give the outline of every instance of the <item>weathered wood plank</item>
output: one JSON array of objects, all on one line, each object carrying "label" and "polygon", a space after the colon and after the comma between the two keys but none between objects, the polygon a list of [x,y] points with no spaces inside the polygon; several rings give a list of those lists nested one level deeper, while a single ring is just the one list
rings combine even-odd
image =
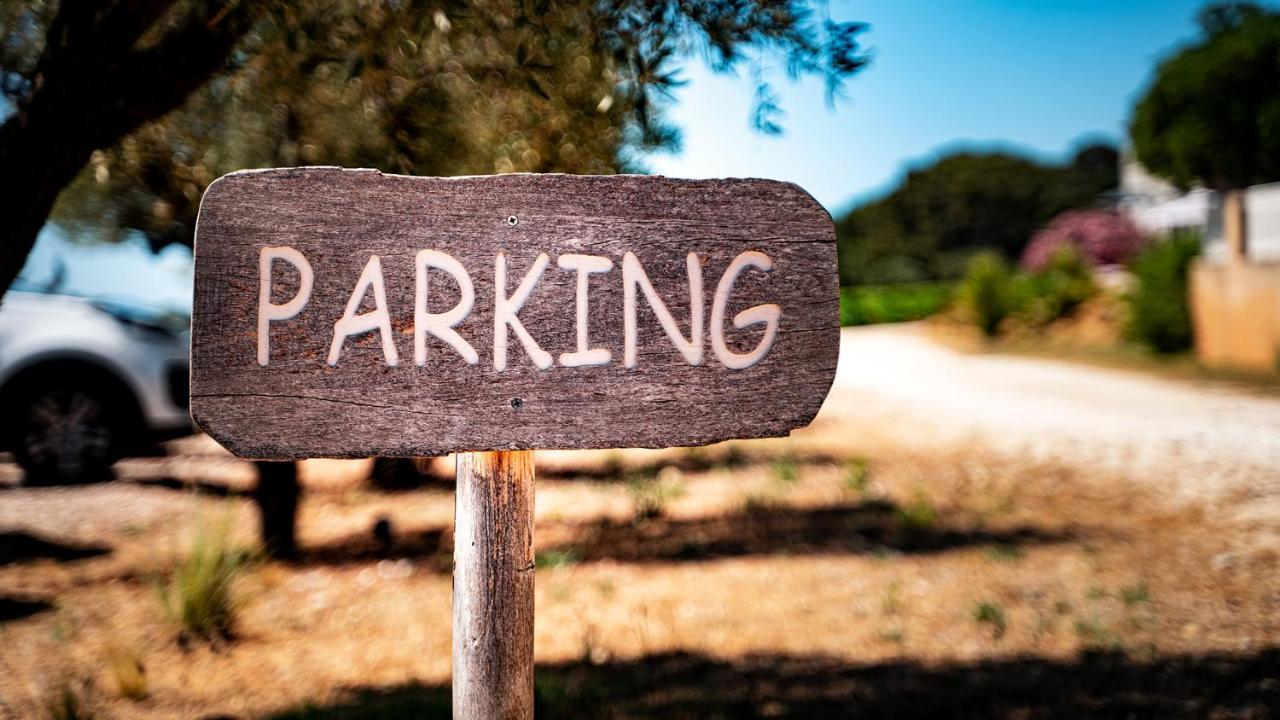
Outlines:
[{"label": "weathered wood plank", "polygon": [[534,488],[534,462],[530,451],[462,453],[457,457],[453,603],[452,684],[453,716],[460,720],[527,720],[534,716],[534,585],[535,567],[533,545]]},{"label": "weathered wood plank", "polygon": [[[236,173],[216,181],[205,195],[198,220],[192,342],[192,414],[202,428],[237,454],[254,458],[421,456],[466,450],[697,445],[738,437],[779,436],[810,422],[833,380],[838,350],[838,286],[833,225],[826,211],[795,185],[763,180],[684,181],[642,176],[515,175],[466,178],[412,178],[328,167]],[[423,336],[424,365],[415,359],[416,255],[424,248],[445,253],[463,266],[474,288],[474,306],[454,329],[476,352],[475,365],[437,336]],[[291,247],[306,258],[314,277],[309,298],[295,317],[267,321],[267,365],[259,365],[260,255],[270,247]],[[642,287],[635,293],[635,367],[627,367],[623,258],[633,254],[686,340],[692,331],[688,253],[695,253],[702,274],[700,362],[694,366],[665,332]],[[378,256],[396,365],[390,366],[380,331],[358,332],[340,343],[336,364],[328,363],[336,324],[373,256]],[[542,253],[548,263],[516,317],[553,363],[541,370],[511,328],[495,334],[497,254],[506,258],[504,297],[511,296]],[[588,275],[588,347],[609,350],[608,364],[565,367],[562,354],[578,350],[578,272],[558,265],[571,254],[607,257],[612,269]],[[769,335],[766,321],[735,328],[737,313],[768,303],[780,307],[776,335],[763,358],[742,370],[725,367],[711,340],[722,331],[725,352],[748,353]],[[300,289],[301,273],[285,258],[268,265],[268,302],[285,305]],[[426,312],[443,313],[460,300],[462,287],[446,270],[428,271]],[[745,252],[763,253],[773,265],[769,273],[748,265],[731,284],[718,329],[713,321],[716,292],[730,265]],[[508,337],[505,368],[495,369],[497,335]],[[355,313],[374,310],[376,292],[367,292]]]}]

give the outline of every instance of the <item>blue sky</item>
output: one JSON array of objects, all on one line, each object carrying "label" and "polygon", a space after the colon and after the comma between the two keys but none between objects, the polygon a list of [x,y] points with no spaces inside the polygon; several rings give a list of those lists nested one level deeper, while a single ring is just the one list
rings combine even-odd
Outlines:
[{"label": "blue sky", "polygon": [[960,145],[1005,146],[1060,159],[1082,138],[1102,137],[1121,142],[1131,106],[1159,58],[1196,34],[1194,15],[1202,3],[1197,0],[855,0],[831,0],[831,15],[838,20],[863,20],[873,25],[862,38],[875,52],[874,64],[846,85],[846,99],[828,109],[820,80],[792,84],[779,72],[774,86],[783,99],[785,136],[765,137],[749,128],[752,87],[747,77],[717,76],[699,65],[689,67],[670,116],[684,131],[684,152],[674,156],[652,155],[645,162],[652,171],[678,177],[766,177],[797,182],[835,213],[871,196],[890,190],[907,169]]}]

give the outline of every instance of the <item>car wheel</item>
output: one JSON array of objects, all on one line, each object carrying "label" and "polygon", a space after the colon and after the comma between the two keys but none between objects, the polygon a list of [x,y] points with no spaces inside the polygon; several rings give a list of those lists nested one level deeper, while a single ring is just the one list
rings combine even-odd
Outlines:
[{"label": "car wheel", "polygon": [[122,430],[118,413],[109,395],[85,386],[70,384],[49,384],[26,391],[16,406],[14,456],[26,472],[28,484],[60,484],[93,482],[112,479],[111,467],[121,448]]}]

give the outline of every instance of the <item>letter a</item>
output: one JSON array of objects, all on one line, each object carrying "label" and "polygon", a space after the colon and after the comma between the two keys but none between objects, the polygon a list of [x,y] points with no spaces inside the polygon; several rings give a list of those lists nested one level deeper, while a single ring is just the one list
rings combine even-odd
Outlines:
[{"label": "letter a", "polygon": [[[387,304],[384,282],[379,256],[372,255],[365,267],[346,306],[344,314],[334,325],[334,333],[327,360],[329,366],[336,366],[345,340],[349,336],[376,330],[380,331],[383,354],[387,365],[395,367],[398,363],[398,355],[393,336]],[[356,315],[357,312],[370,286],[373,290],[375,309],[367,313]]]},{"label": "letter a", "polygon": [[[433,250],[420,250],[416,256],[415,324],[414,328],[415,360],[416,365],[424,365],[426,360],[425,336],[429,334],[444,340],[470,364],[478,364],[478,355],[474,348],[453,329],[464,320],[473,308],[475,296],[473,283],[464,266],[457,260],[444,252]],[[428,268],[439,268],[450,274],[459,285],[461,298],[453,308],[443,313],[427,313],[428,279]]]}]

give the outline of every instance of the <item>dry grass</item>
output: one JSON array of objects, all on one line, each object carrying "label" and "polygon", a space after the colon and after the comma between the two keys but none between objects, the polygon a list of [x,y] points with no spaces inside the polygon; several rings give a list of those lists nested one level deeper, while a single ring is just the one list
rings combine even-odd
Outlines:
[{"label": "dry grass", "polygon": [[241,602],[235,595],[235,583],[246,567],[250,556],[249,552],[233,545],[231,537],[231,512],[224,510],[215,514],[203,513],[199,518],[186,554],[174,567],[167,583],[157,586],[157,593],[167,618],[177,629],[179,639],[184,642],[191,639],[222,641],[231,639]]}]

